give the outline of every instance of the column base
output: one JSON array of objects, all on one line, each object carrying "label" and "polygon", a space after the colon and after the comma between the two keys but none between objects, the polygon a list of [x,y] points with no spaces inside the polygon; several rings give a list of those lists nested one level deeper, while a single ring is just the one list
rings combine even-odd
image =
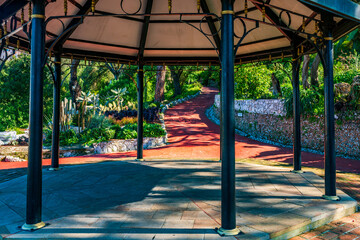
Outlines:
[{"label": "column base", "polygon": [[239,234],[240,232],[241,231],[237,228],[233,229],[224,229],[221,227],[219,228],[215,228],[216,232],[221,236],[235,236]]},{"label": "column base", "polygon": [[42,228],[46,226],[47,225],[43,222],[38,222],[40,223],[32,224],[26,224],[26,223],[23,225],[22,225],[21,229],[25,231],[34,231]]},{"label": "column base", "polygon": [[137,158],[136,161],[141,161],[139,162],[146,161],[142,158]]},{"label": "column base", "polygon": [[335,201],[340,201],[340,197],[336,196],[332,196],[324,195],[321,197],[326,200]]},{"label": "column base", "polygon": [[52,167],[47,170],[49,171],[58,171],[62,169],[60,167],[56,168],[52,168]]},{"label": "column base", "polygon": [[304,171],[302,170],[292,170],[289,172],[298,173],[304,173]]}]

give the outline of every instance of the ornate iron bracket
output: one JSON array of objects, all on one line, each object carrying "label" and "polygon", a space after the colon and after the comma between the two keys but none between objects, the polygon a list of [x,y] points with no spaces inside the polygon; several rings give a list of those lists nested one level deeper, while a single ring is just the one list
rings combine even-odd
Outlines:
[{"label": "ornate iron bracket", "polygon": [[314,48],[318,54],[320,58],[320,60],[324,69],[324,73],[327,69],[327,65],[325,59],[324,52],[320,49],[324,46],[323,45],[322,43],[318,44],[315,42],[310,38],[307,39],[307,40]]},{"label": "ornate iron bracket", "polygon": [[209,14],[203,17],[200,22],[199,27],[196,26],[182,19],[183,15],[180,14],[180,18],[179,21],[188,25],[195,29],[205,36],[207,39],[211,44],[216,52],[220,62],[221,62],[221,58],[219,49],[217,48],[215,44],[210,38],[216,35],[220,32],[221,29],[217,30],[217,32],[213,34],[205,33],[203,30],[202,25],[204,21],[207,17],[211,17],[215,16],[218,21],[221,21],[221,18],[215,14]]},{"label": "ornate iron bracket", "polygon": [[[80,21],[78,22],[80,23],[75,24],[72,26],[66,29],[64,22],[61,19],[57,18],[53,18],[59,21],[62,25],[63,29],[62,33],[58,35],[54,41],[52,43],[48,49],[48,50],[45,55],[44,58],[43,66],[45,66],[46,63],[51,51],[52,51],[55,46],[60,40],[62,37],[63,36],[73,29],[77,27],[83,23],[84,21],[84,16],[82,16]],[[45,28],[50,21],[48,18],[45,22]]]},{"label": "ornate iron bracket", "polygon": [[0,73],[4,67],[6,62],[9,58],[15,54],[15,50],[13,49],[9,49],[5,48],[5,43],[2,43],[0,48],[1,52],[0,50],[1,58],[0,69]]},{"label": "ornate iron bracket", "polygon": [[237,18],[242,23],[243,27],[243,33],[241,37],[236,35],[235,31],[234,34],[234,36],[239,39],[238,43],[236,45],[234,51],[234,56],[235,58],[238,49],[245,38],[246,36],[254,30],[258,28],[259,28],[259,22],[257,22],[255,23],[255,27],[251,28],[252,29],[247,30],[246,24],[243,19],[242,19],[239,17],[235,17],[234,22]]}]

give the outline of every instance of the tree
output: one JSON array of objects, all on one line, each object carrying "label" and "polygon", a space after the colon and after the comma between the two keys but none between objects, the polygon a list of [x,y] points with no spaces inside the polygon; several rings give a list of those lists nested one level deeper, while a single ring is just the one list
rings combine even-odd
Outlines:
[{"label": "tree", "polygon": [[154,100],[156,102],[161,102],[164,98],[164,90],[166,74],[166,67],[164,66],[157,66],[156,83],[155,97]]},{"label": "tree", "polygon": [[308,77],[309,73],[310,56],[311,55],[306,54],[306,56],[305,54],[303,59],[302,74],[302,81],[303,89],[308,89],[309,87]]},{"label": "tree", "polygon": [[[6,66],[0,73],[0,131],[3,131],[7,129],[12,129],[17,127],[24,128],[28,128],[29,113],[30,69],[30,55],[26,54],[17,54],[9,59],[5,64]],[[46,67],[44,70],[44,87],[43,91],[44,105],[44,116],[51,116],[52,112],[52,99],[53,101],[52,92],[53,86],[49,71]]]},{"label": "tree", "polygon": [[122,65],[118,64],[110,63],[106,62],[105,64],[108,69],[113,75],[115,80],[118,80],[120,76],[122,74],[123,66],[125,65],[121,64]]},{"label": "tree", "polygon": [[180,79],[183,72],[183,71],[182,67],[169,66],[169,68],[171,72],[171,76],[173,81],[174,91],[174,97],[180,95],[181,93],[181,88]]},{"label": "tree", "polygon": [[275,73],[272,73],[271,78],[272,82],[273,94],[278,97],[282,97],[282,93],[281,91],[279,79],[275,76]]},{"label": "tree", "polygon": [[320,58],[318,54],[317,54],[312,63],[311,68],[310,79],[310,83],[311,87],[318,87],[319,85],[318,74],[318,70],[320,62]]},{"label": "tree", "polygon": [[71,64],[70,69],[70,76],[69,89],[72,99],[73,102],[76,103],[76,109],[79,110],[80,106],[80,102],[77,101],[81,94],[81,87],[78,81],[78,79],[77,72],[80,61],[81,60],[74,59]]}]

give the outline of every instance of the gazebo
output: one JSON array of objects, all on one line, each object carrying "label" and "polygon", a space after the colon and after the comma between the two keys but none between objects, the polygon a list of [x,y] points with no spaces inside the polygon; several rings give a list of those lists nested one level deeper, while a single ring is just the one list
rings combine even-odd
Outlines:
[{"label": "gazebo", "polygon": [[143,79],[144,65],[160,65],[164,63],[175,65],[219,65],[221,69],[221,160],[222,168],[221,227],[218,232],[225,235],[236,235],[240,231],[236,228],[235,205],[235,140],[234,117],[234,65],[267,60],[291,58],[293,71],[294,137],[293,146],[294,172],[301,172],[301,139],[300,114],[299,72],[302,54],[318,52],[324,69],[325,99],[325,191],[324,199],[337,200],[336,184],[333,76],[333,42],[357,27],[360,22],[360,6],[350,0],[220,0],[87,0],[0,0],[1,52],[7,48],[24,50],[31,52],[30,105],[30,137],[28,170],[26,223],[21,227],[25,230],[33,230],[44,227],[41,214],[42,204],[42,175],[43,69],[46,64],[54,55],[54,99],[52,161],[52,170],[59,170],[59,127],[61,72],[62,58],[86,59],[93,61],[122,62],[138,66],[138,145],[137,156],[138,160],[143,160]]}]

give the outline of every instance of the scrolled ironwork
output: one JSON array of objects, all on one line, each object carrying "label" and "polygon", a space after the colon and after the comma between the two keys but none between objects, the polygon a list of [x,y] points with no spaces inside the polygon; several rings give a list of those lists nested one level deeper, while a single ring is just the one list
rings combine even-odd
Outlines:
[{"label": "scrolled ironwork", "polygon": [[326,71],[327,65],[325,59],[324,53],[321,49],[323,46],[323,44],[318,42],[318,41],[316,42],[312,40],[314,39],[310,38],[307,38],[307,42],[309,42],[314,48],[318,54],[321,62],[324,69],[324,73]]},{"label": "scrolled ironwork", "polygon": [[[130,12],[125,11],[123,4],[124,4],[124,0],[121,0],[120,4],[121,10],[125,13],[129,15],[134,15],[140,12],[140,11],[142,7],[142,0],[137,0],[139,1],[139,5],[138,9],[134,12],[132,13],[128,13]],[[131,0],[132,2],[135,0]]]},{"label": "scrolled ironwork", "polygon": [[[219,29],[214,33],[206,33],[203,29],[202,25],[204,21],[205,19],[206,21],[206,17],[207,18],[210,16],[205,16],[200,20],[199,27],[199,28],[201,32],[202,33],[207,36],[212,37],[220,33],[221,29]],[[215,18],[218,19],[216,20],[220,22],[221,20],[221,18],[216,15],[215,14]]]},{"label": "scrolled ironwork", "polygon": [[[62,31],[64,31],[66,28],[65,23],[59,18],[55,18],[57,19],[53,19],[59,21],[60,22],[62,27]],[[54,37],[50,32],[46,31],[46,35],[51,38]],[[46,24],[47,26],[47,23]]]},{"label": "scrolled ironwork", "polygon": [[[210,36],[214,36],[216,34],[212,35],[209,35],[204,32],[201,27],[201,23],[200,22],[200,27],[198,27],[182,19],[183,14],[180,14],[180,18],[179,21],[188,25],[195,29],[205,36],[207,39],[211,44],[215,50],[219,59],[220,63],[221,61],[219,49],[216,46],[214,42],[210,39]],[[216,16],[216,18],[220,19],[220,20],[222,19],[215,14],[208,14],[208,16],[204,16],[201,22],[203,22],[203,19],[209,16]]]},{"label": "scrolled ironwork", "polygon": [[234,31],[234,36],[239,39],[239,40],[236,45],[234,51],[235,57],[237,52],[237,51],[243,41],[247,35],[256,29],[260,28],[259,27],[259,22],[257,22],[255,23],[255,27],[251,28],[252,29],[247,30],[247,27],[245,22],[242,18],[238,17],[235,17],[235,20],[239,20],[242,23],[243,27],[243,31],[242,36],[238,36]]},{"label": "scrolled ironwork", "polygon": [[[292,21],[290,13],[288,11],[282,10],[279,15],[279,22],[284,24],[288,27],[290,28]],[[285,12],[287,16],[289,21],[287,25],[282,19],[282,14]]]},{"label": "scrolled ironwork", "polygon": [[[63,29],[63,30],[56,38],[52,43],[48,49],[46,54],[45,54],[43,66],[45,66],[45,65],[50,53],[54,48],[57,43],[61,40],[62,36],[63,36],[73,29],[80,25],[84,22],[84,17],[86,16],[82,16],[80,21],[72,26],[66,29]],[[50,21],[50,20],[45,22],[45,27]],[[65,27],[65,24],[62,25]],[[59,18],[55,18],[53,19],[57,19]]]},{"label": "scrolled ironwork", "polygon": [[5,65],[6,61],[12,56],[15,54],[15,49],[5,48],[5,43],[1,43],[0,50],[1,50],[0,53],[1,54],[0,59],[1,63],[0,64],[0,71],[2,70]]}]

